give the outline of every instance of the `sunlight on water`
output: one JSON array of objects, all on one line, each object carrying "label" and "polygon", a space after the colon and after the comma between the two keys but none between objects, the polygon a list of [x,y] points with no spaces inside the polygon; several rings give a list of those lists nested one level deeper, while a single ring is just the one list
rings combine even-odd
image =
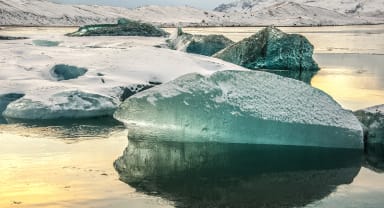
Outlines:
[{"label": "sunlight on water", "polygon": [[148,197],[142,194],[135,193],[135,189],[124,184],[118,180],[118,176],[112,165],[113,161],[120,155],[127,143],[127,130],[118,130],[110,134],[108,138],[101,139],[97,137],[80,142],[69,144],[62,143],[68,139],[59,140],[45,137],[44,135],[55,135],[54,131],[47,134],[50,128],[31,128],[19,126],[0,125],[0,175],[0,207],[9,207],[13,206],[22,207],[104,207],[111,205],[115,207],[123,207],[128,204],[139,207],[143,206],[154,207],[160,206],[165,208],[168,203],[156,197]]},{"label": "sunlight on water", "polygon": [[345,108],[353,110],[356,110],[384,103],[384,55],[351,54],[318,54],[314,57],[323,67],[312,80],[311,85],[320,89],[328,93]]}]

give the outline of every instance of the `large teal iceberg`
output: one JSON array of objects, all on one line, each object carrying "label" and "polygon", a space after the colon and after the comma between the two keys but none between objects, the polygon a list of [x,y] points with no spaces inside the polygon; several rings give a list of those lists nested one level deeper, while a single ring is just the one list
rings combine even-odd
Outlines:
[{"label": "large teal iceberg", "polygon": [[361,125],[352,112],[345,110],[327,94],[302,82],[269,73],[256,71],[220,71],[209,76],[205,76],[195,73],[185,75],[168,83],[160,85],[137,94],[127,99],[115,112],[114,117],[123,122],[128,126],[130,138],[141,140],[152,139],[161,141],[168,140],[180,140],[184,142],[213,142],[288,145],[363,149],[363,134]]},{"label": "large teal iceberg", "polygon": [[272,26],[270,26],[260,31],[252,36],[230,46],[214,55],[216,57],[229,62],[251,69],[270,69],[302,71],[316,71],[320,69],[312,57],[313,53],[313,46],[304,36],[296,34],[287,34]]},{"label": "large teal iceberg", "polygon": [[169,35],[167,32],[150,24],[132,20],[121,18],[123,19],[119,19],[117,24],[109,24],[89,25],[83,26],[79,28],[76,32],[68,34],[68,36],[137,36],[160,37],[164,37]]}]

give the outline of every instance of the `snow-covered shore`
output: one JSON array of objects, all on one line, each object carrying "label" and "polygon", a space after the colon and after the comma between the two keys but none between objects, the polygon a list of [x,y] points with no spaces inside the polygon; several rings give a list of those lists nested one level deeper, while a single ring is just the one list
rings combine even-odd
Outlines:
[{"label": "snow-covered shore", "polygon": [[[25,96],[19,102],[12,104],[12,109],[24,109],[25,112],[8,110],[8,116],[17,118],[29,117],[35,119],[43,119],[59,117],[88,117],[96,111],[106,115],[111,115],[127,91],[134,93],[144,88],[172,80],[184,74],[193,72],[208,74],[221,70],[246,70],[241,67],[216,59],[208,57],[188,54],[182,52],[159,48],[154,46],[165,43],[165,38],[131,37],[68,37],[64,36],[66,30],[71,30],[64,28],[57,34],[38,28],[34,31],[30,31],[29,39],[4,41],[0,46],[0,95],[7,95],[16,94]],[[60,64],[88,69],[85,74],[74,79],[60,80],[52,73],[52,68]],[[47,47],[36,45],[36,40],[59,41],[59,46]],[[75,106],[69,103],[76,103]],[[29,107],[33,111],[28,111]]]}]

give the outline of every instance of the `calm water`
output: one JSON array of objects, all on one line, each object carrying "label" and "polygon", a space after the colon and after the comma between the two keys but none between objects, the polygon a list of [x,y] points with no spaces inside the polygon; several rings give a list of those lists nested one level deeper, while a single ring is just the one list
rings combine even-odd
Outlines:
[{"label": "calm water", "polygon": [[[182,143],[155,143],[139,141],[127,141],[127,132],[121,124],[105,118],[82,121],[62,121],[53,125],[48,123],[30,124],[0,124],[0,207],[187,207],[315,207],[364,207],[381,208],[384,203],[384,146],[373,147],[375,151],[365,155],[359,152],[340,150],[328,150],[315,148],[301,149],[294,148],[252,145],[200,144]],[[316,47],[315,58],[323,69],[312,79],[311,84],[329,93],[346,108],[357,109],[372,105],[384,103],[384,26],[365,26],[306,28],[281,28],[285,31],[303,33]],[[203,29],[189,28],[186,32],[206,34],[210,33],[223,34],[235,40],[239,40],[259,30],[261,28],[213,28]],[[36,30],[43,33],[62,34],[68,32],[69,28],[47,29],[18,28],[17,34],[36,34]]]}]

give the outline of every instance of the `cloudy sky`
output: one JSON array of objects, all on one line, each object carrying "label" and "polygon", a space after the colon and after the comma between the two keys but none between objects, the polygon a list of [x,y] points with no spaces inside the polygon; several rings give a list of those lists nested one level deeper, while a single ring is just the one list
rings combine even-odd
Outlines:
[{"label": "cloudy sky", "polygon": [[235,1],[233,0],[209,0],[205,1],[201,0],[139,0],[85,0],[51,0],[53,1],[62,3],[77,4],[88,4],[109,5],[114,6],[135,7],[145,5],[149,5],[153,4],[160,5],[186,5],[207,9],[212,9],[222,3],[225,3]]}]

